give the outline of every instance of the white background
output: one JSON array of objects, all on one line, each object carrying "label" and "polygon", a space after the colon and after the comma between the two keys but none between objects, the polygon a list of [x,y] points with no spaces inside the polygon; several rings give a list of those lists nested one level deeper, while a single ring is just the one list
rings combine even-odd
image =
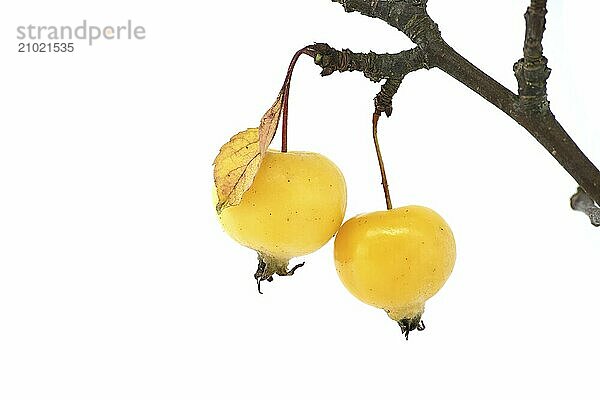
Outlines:
[{"label": "white background", "polygon": [[[344,12],[341,6],[326,0],[280,1],[76,1],[6,1],[0,8],[0,255],[0,399],[258,399],[535,398],[598,399],[599,321],[599,230],[568,206],[577,184],[522,128],[469,90],[438,70],[416,72],[407,77],[396,97],[394,115],[379,125],[395,205],[420,204],[434,208],[451,224],[457,240],[458,258],[452,277],[427,306],[424,318],[427,329],[405,341],[396,325],[382,312],[356,301],[339,283],[333,264],[331,243],[303,260],[308,264],[292,278],[278,278],[258,296],[252,276],[257,263],[253,252],[234,243],[221,230],[211,206],[211,163],[221,144],[240,130],[256,125],[279,91],[291,54],[315,40],[358,51],[396,52],[411,47],[409,40],[383,22]],[[321,78],[311,59],[302,58],[295,72],[290,103],[290,149],[321,152],[337,163],[346,176],[349,195],[347,217],[385,207],[369,130],[373,98],[380,88],[355,72]],[[595,2],[550,0],[545,49],[553,69],[549,90],[553,111],[591,159],[600,164],[600,134],[597,121],[597,97],[600,84],[594,59],[600,8]],[[522,53],[526,1],[430,0],[430,12],[452,46],[501,83],[516,91],[512,65]],[[147,29],[144,41],[101,41],[90,47],[78,42],[72,54],[17,54],[17,25],[79,25],[84,18],[95,25],[120,25],[130,19]]]}]

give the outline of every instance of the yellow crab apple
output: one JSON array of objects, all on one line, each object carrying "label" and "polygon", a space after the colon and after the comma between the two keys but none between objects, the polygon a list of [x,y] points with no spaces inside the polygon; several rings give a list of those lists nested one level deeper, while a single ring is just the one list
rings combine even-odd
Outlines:
[{"label": "yellow crab apple", "polygon": [[439,214],[428,208],[414,205],[359,215],[350,219],[343,224],[336,236],[334,247],[334,257],[338,276],[350,293],[365,303],[385,310],[391,318],[398,322],[407,338],[410,331],[414,329],[423,330],[424,326],[421,320],[425,302],[440,290],[452,272],[456,257],[456,248],[453,234],[449,226]]},{"label": "yellow crab apple", "polygon": [[281,152],[268,149],[250,188],[243,194],[240,204],[223,209],[219,216],[220,221],[227,234],[241,244],[258,252],[259,268],[255,275],[258,283],[264,280],[271,281],[274,274],[283,276],[292,274],[298,266],[288,270],[288,264],[290,259],[312,253],[327,243],[337,231],[343,221],[346,207],[346,186],[344,178],[338,167],[326,157],[317,153],[295,151]]}]

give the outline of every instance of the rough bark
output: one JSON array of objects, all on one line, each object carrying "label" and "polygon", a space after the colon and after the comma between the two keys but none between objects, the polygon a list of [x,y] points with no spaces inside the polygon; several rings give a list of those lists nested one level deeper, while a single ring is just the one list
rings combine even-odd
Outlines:
[{"label": "rough bark", "polygon": [[[563,167],[578,183],[584,196],[589,200],[586,210],[596,209],[600,201],[600,172],[571,138],[551,112],[547,96],[547,82],[550,72],[548,61],[543,55],[542,41],[547,14],[546,0],[532,0],[525,14],[526,28],[523,57],[515,63],[514,70],[519,89],[517,95],[491,78],[462,56],[444,41],[437,25],[427,13],[427,0],[331,0],[342,5],[346,12],[358,12],[366,16],[383,20],[406,35],[416,44],[415,48],[395,54],[354,53],[349,50],[338,51],[325,44],[315,44],[315,62],[323,68],[322,75],[326,76],[336,71],[361,71],[370,79],[376,82],[386,79],[381,91],[375,99],[375,112],[380,115],[383,111],[389,116],[392,111],[392,99],[406,74],[422,68],[438,68],[465,85],[502,111],[527,130]],[[598,215],[596,210],[588,214]]]}]

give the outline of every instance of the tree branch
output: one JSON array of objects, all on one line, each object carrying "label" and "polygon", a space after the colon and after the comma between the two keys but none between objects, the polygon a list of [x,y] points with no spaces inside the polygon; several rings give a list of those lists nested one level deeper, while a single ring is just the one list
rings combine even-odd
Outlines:
[{"label": "tree branch", "polygon": [[376,96],[374,100],[375,110],[375,114],[380,115],[383,113],[385,113],[387,117],[390,117],[393,111],[392,102],[393,97],[398,90],[403,79],[388,79],[382,86],[380,92]]},{"label": "tree branch", "polygon": [[547,12],[546,6],[547,0],[532,0],[525,14],[526,24],[526,31],[524,47],[524,58],[529,62],[536,61],[542,58],[543,52],[542,40],[545,29],[546,16]]},{"label": "tree branch", "polygon": [[425,61],[424,53],[418,47],[395,54],[355,53],[347,49],[340,51],[322,43],[318,43],[310,47],[315,53],[315,63],[322,68],[321,76],[327,76],[336,71],[340,72],[351,71],[360,71],[374,83],[386,79],[380,91],[374,100],[375,104],[375,113],[380,116],[383,112],[389,117],[392,113],[392,99],[404,78],[409,73],[424,68],[429,68]]},{"label": "tree branch", "polygon": [[549,104],[547,98],[547,79],[549,78],[551,70],[547,67],[548,61],[543,55],[542,41],[546,21],[545,17],[547,13],[546,6],[546,0],[532,0],[531,5],[525,14],[526,26],[526,30],[524,46],[524,57],[516,62],[514,66],[514,71],[518,82],[519,90],[519,94],[522,104],[525,108],[534,110],[538,109],[544,112],[549,111]]},{"label": "tree branch", "polygon": [[378,82],[384,79],[401,79],[407,74],[416,70],[428,67],[425,61],[424,54],[418,47],[395,54],[378,54],[373,52],[367,53],[355,53],[347,49],[340,51],[333,48],[326,44],[318,43],[310,47],[316,52],[315,59],[315,63],[322,68],[321,76],[327,76],[336,71],[340,72],[351,71],[361,71],[369,79],[374,82]]},{"label": "tree branch", "polygon": [[[593,202],[600,205],[600,172],[570,137],[551,112],[547,98],[546,85],[551,70],[547,67],[547,59],[543,56],[542,39],[545,28],[546,0],[532,0],[525,15],[526,23],[526,33],[523,58],[516,63],[514,69],[519,86],[519,95],[515,94],[487,75],[463,57],[443,40],[437,25],[426,12],[427,0],[331,0],[342,5],[347,12],[357,12],[370,17],[381,19],[407,35],[418,47],[408,51],[419,56],[420,68],[437,67],[456,79],[497,107],[523,127],[543,145],[546,149],[576,181]],[[363,71],[372,81],[374,76],[380,79],[404,77],[402,66],[394,77],[394,67],[406,62],[406,52],[381,55],[373,53],[366,55],[355,55],[355,63],[352,68]],[[389,97],[389,107],[384,106],[383,111],[391,110],[391,98],[397,89],[398,79],[395,79],[386,92],[385,97]],[[323,71],[325,75],[339,69],[334,67]],[[377,64],[377,73],[373,74],[370,67]]]}]

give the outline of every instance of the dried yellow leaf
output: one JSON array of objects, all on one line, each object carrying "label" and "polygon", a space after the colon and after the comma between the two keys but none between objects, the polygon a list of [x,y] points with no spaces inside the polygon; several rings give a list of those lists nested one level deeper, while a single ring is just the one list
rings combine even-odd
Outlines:
[{"label": "dried yellow leaf", "polygon": [[266,152],[268,147],[273,139],[278,125],[282,109],[284,89],[282,89],[279,94],[276,100],[269,110],[265,113],[261,119],[259,127],[259,137],[260,151],[263,157]]},{"label": "dried yellow leaf", "polygon": [[219,214],[224,208],[239,204],[243,195],[249,188],[254,180],[266,151],[272,140],[276,131],[280,117],[282,107],[283,89],[279,94],[275,102],[262,117],[258,128],[250,128],[233,136],[228,142],[223,145],[214,161],[214,179],[218,200],[216,208]]}]

